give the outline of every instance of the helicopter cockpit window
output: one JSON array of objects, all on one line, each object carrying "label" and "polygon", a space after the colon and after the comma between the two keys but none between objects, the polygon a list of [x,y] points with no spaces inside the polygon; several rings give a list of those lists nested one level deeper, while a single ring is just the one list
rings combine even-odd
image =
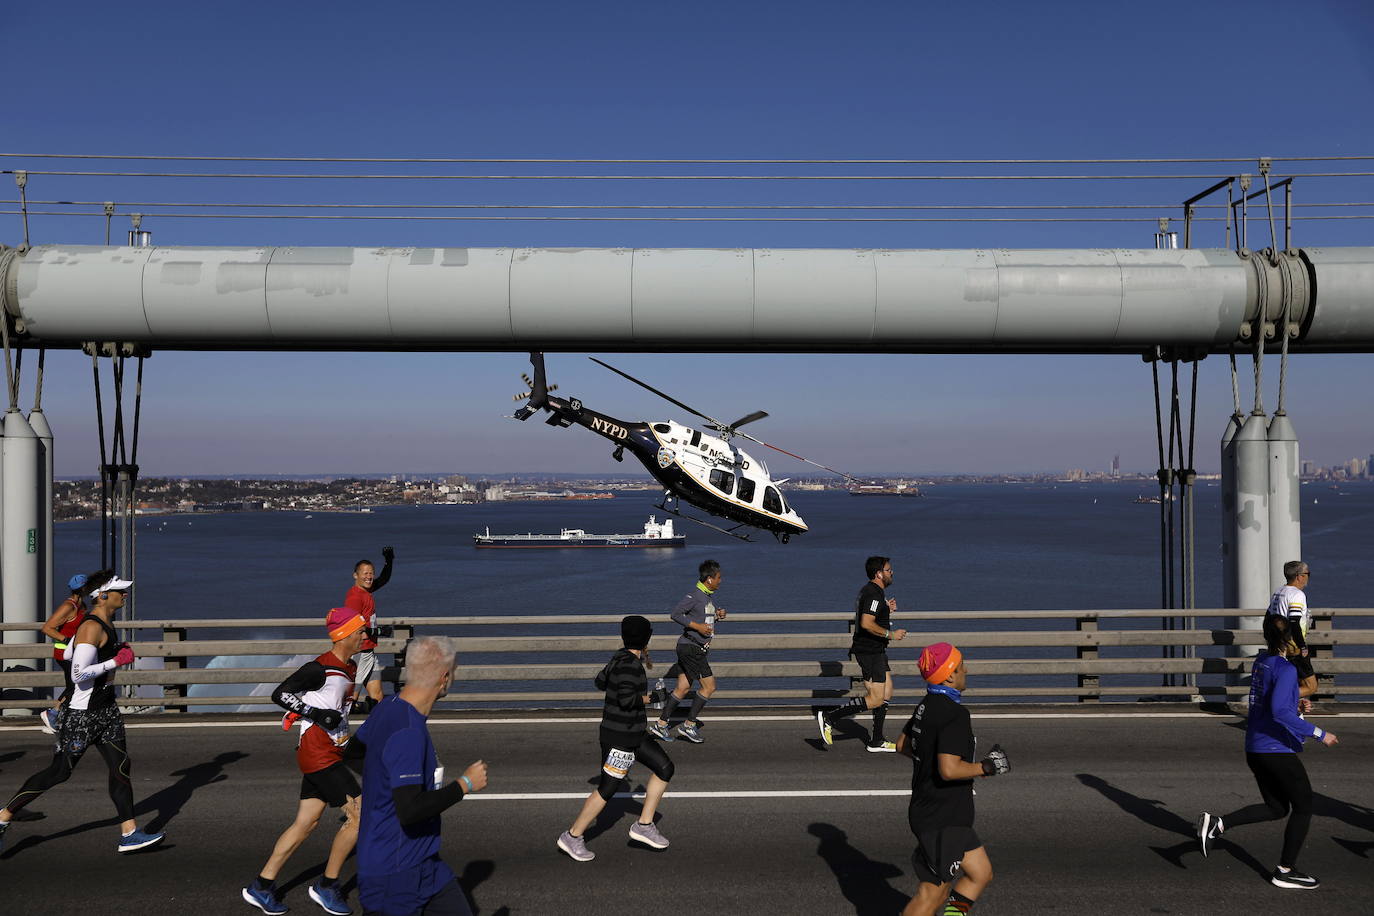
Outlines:
[{"label": "helicopter cockpit window", "polygon": [[719,469],[715,469],[710,472],[710,481],[711,485],[726,495],[730,495],[733,491],[734,479],[733,474],[727,471]]},{"label": "helicopter cockpit window", "polygon": [[671,433],[671,427],[665,423],[656,423],[653,428],[657,432],[663,434]]},{"label": "helicopter cockpit window", "polygon": [[737,498],[741,501],[747,503],[752,503],[754,498],[755,490],[755,481],[746,477],[740,477],[738,486]]},{"label": "helicopter cockpit window", "polygon": [[778,493],[773,487],[770,486],[765,488],[763,499],[763,507],[765,511],[771,512],[777,514],[782,514],[783,510],[782,502]]}]

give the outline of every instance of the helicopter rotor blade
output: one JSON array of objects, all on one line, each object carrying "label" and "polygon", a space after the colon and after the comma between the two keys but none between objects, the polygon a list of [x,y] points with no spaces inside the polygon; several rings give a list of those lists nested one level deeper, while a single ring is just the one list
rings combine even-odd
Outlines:
[{"label": "helicopter rotor blade", "polygon": [[724,426],[719,421],[691,407],[642,381],[594,357],[588,358],[615,373],[640,386],[688,412],[713,424],[718,428]]},{"label": "helicopter rotor blade", "polygon": [[749,423],[768,417],[770,415],[765,411],[757,410],[737,420],[728,427],[732,431],[736,430],[740,427]]},{"label": "helicopter rotor blade", "polygon": [[744,433],[738,433],[739,436],[814,466],[835,474],[855,483],[861,483],[861,480],[847,473],[812,460]]}]

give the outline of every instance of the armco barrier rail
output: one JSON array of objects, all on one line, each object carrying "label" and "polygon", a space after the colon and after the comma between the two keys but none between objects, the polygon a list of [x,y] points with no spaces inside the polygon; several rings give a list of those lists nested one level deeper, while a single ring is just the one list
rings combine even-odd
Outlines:
[{"label": "armco barrier rail", "polygon": [[[1165,612],[1154,610],[1068,610],[903,612],[900,617],[912,634],[891,653],[898,697],[913,698],[922,688],[913,651],[923,644],[949,640],[964,649],[973,679],[969,696],[1059,699],[1227,698],[1247,692],[1239,682],[1251,663],[1244,649],[1262,645],[1259,629],[1237,626],[1245,616],[1253,626],[1262,612],[1212,609],[1168,612],[1174,621],[1188,621],[1189,628],[1157,629]],[[474,704],[594,706],[601,700],[590,681],[619,644],[616,613],[587,615],[414,617],[382,619],[396,629],[395,637],[381,641],[380,654],[402,653],[407,638],[426,633],[458,636],[461,668],[449,704]],[[141,659],[161,659],[163,669],[120,669],[119,684],[162,687],[162,694],[129,702],[183,712],[198,706],[271,705],[268,697],[245,695],[252,686],[277,683],[284,675],[283,667],[206,667],[209,658],[314,655],[327,649],[318,617],[149,621],[119,624],[137,634],[131,645]],[[857,665],[846,657],[851,613],[735,613],[723,624],[711,650],[712,665],[721,684],[715,701],[787,704],[846,696],[862,690]],[[1317,609],[1309,637],[1323,697],[1374,695],[1374,685],[1337,682],[1342,675],[1374,675],[1374,630],[1358,628],[1374,609]],[[32,691],[61,685],[60,673],[17,669],[50,657],[50,644],[0,645],[2,708],[17,710],[37,707]],[[648,615],[658,630],[649,648],[658,661],[652,676],[668,671],[678,629],[661,613]],[[309,629],[311,638],[191,639],[190,631],[270,632]],[[190,696],[190,686],[245,685],[244,696]],[[994,620],[1017,629],[984,630]],[[805,624],[824,632],[793,632]],[[0,630],[34,629],[11,623]],[[1230,626],[1202,627],[1209,620]]]}]

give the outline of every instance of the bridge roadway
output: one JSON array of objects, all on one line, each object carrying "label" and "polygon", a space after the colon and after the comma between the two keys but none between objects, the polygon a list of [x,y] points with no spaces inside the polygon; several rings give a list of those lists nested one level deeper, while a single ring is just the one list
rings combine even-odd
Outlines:
[{"label": "bridge roadway", "polygon": [[[903,757],[865,753],[852,726],[827,750],[802,712],[722,710],[708,716],[704,745],[670,744],[678,773],[660,810],[671,848],[661,853],[628,845],[625,834],[639,803],[617,799],[589,834],[596,861],[577,864],[557,851],[553,841],[574,815],[597,767],[596,722],[581,713],[559,718],[468,713],[438,716],[433,726],[442,760],[453,774],[480,756],[492,766],[490,788],[446,813],[444,855],[462,875],[480,914],[892,914],[914,889],[905,808],[910,765]],[[997,877],[975,912],[986,915],[1035,913],[1252,914],[1297,907],[1333,914],[1374,913],[1374,712],[1367,705],[1318,720],[1343,740],[1336,749],[1310,747],[1304,756],[1317,794],[1316,817],[1300,864],[1325,882],[1315,893],[1277,890],[1267,883],[1282,833],[1277,823],[1238,828],[1205,860],[1196,849],[1192,822],[1202,808],[1225,812],[1258,799],[1244,759],[1238,718],[1176,706],[1129,706],[1119,710],[974,707],[981,748],[1000,741],[1012,757],[1012,774],[978,783],[978,828],[990,851]],[[167,829],[166,845],[146,853],[118,857],[102,762],[91,754],[73,779],[34,805],[44,819],[15,825],[0,856],[0,888],[6,913],[247,914],[238,888],[253,876],[294,809],[298,784],[290,736],[261,716],[139,720],[130,730],[141,823]],[[0,790],[6,794],[48,759],[48,741],[36,727],[0,725]],[[282,878],[293,913],[320,913],[305,892],[326,855],[328,825],[290,861]]]}]

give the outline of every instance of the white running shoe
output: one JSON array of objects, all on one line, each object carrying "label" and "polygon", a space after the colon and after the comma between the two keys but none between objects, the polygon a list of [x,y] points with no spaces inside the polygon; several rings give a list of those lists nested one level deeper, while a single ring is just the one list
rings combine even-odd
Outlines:
[{"label": "white running shoe", "polygon": [[565,830],[559,837],[557,843],[558,847],[576,861],[583,862],[590,861],[595,858],[595,854],[586,847],[585,837],[575,837]]},{"label": "white running shoe", "polygon": [[896,747],[895,742],[885,741],[878,743],[866,745],[866,750],[871,753],[896,753]]},{"label": "white running shoe", "polygon": [[650,846],[655,849],[665,849],[670,845],[668,839],[662,835],[655,824],[642,824],[636,821],[631,826],[628,832],[630,839]]},{"label": "white running shoe", "polygon": [[822,741],[828,746],[833,745],[833,729],[830,723],[826,720],[824,711],[817,711],[816,716]]}]

